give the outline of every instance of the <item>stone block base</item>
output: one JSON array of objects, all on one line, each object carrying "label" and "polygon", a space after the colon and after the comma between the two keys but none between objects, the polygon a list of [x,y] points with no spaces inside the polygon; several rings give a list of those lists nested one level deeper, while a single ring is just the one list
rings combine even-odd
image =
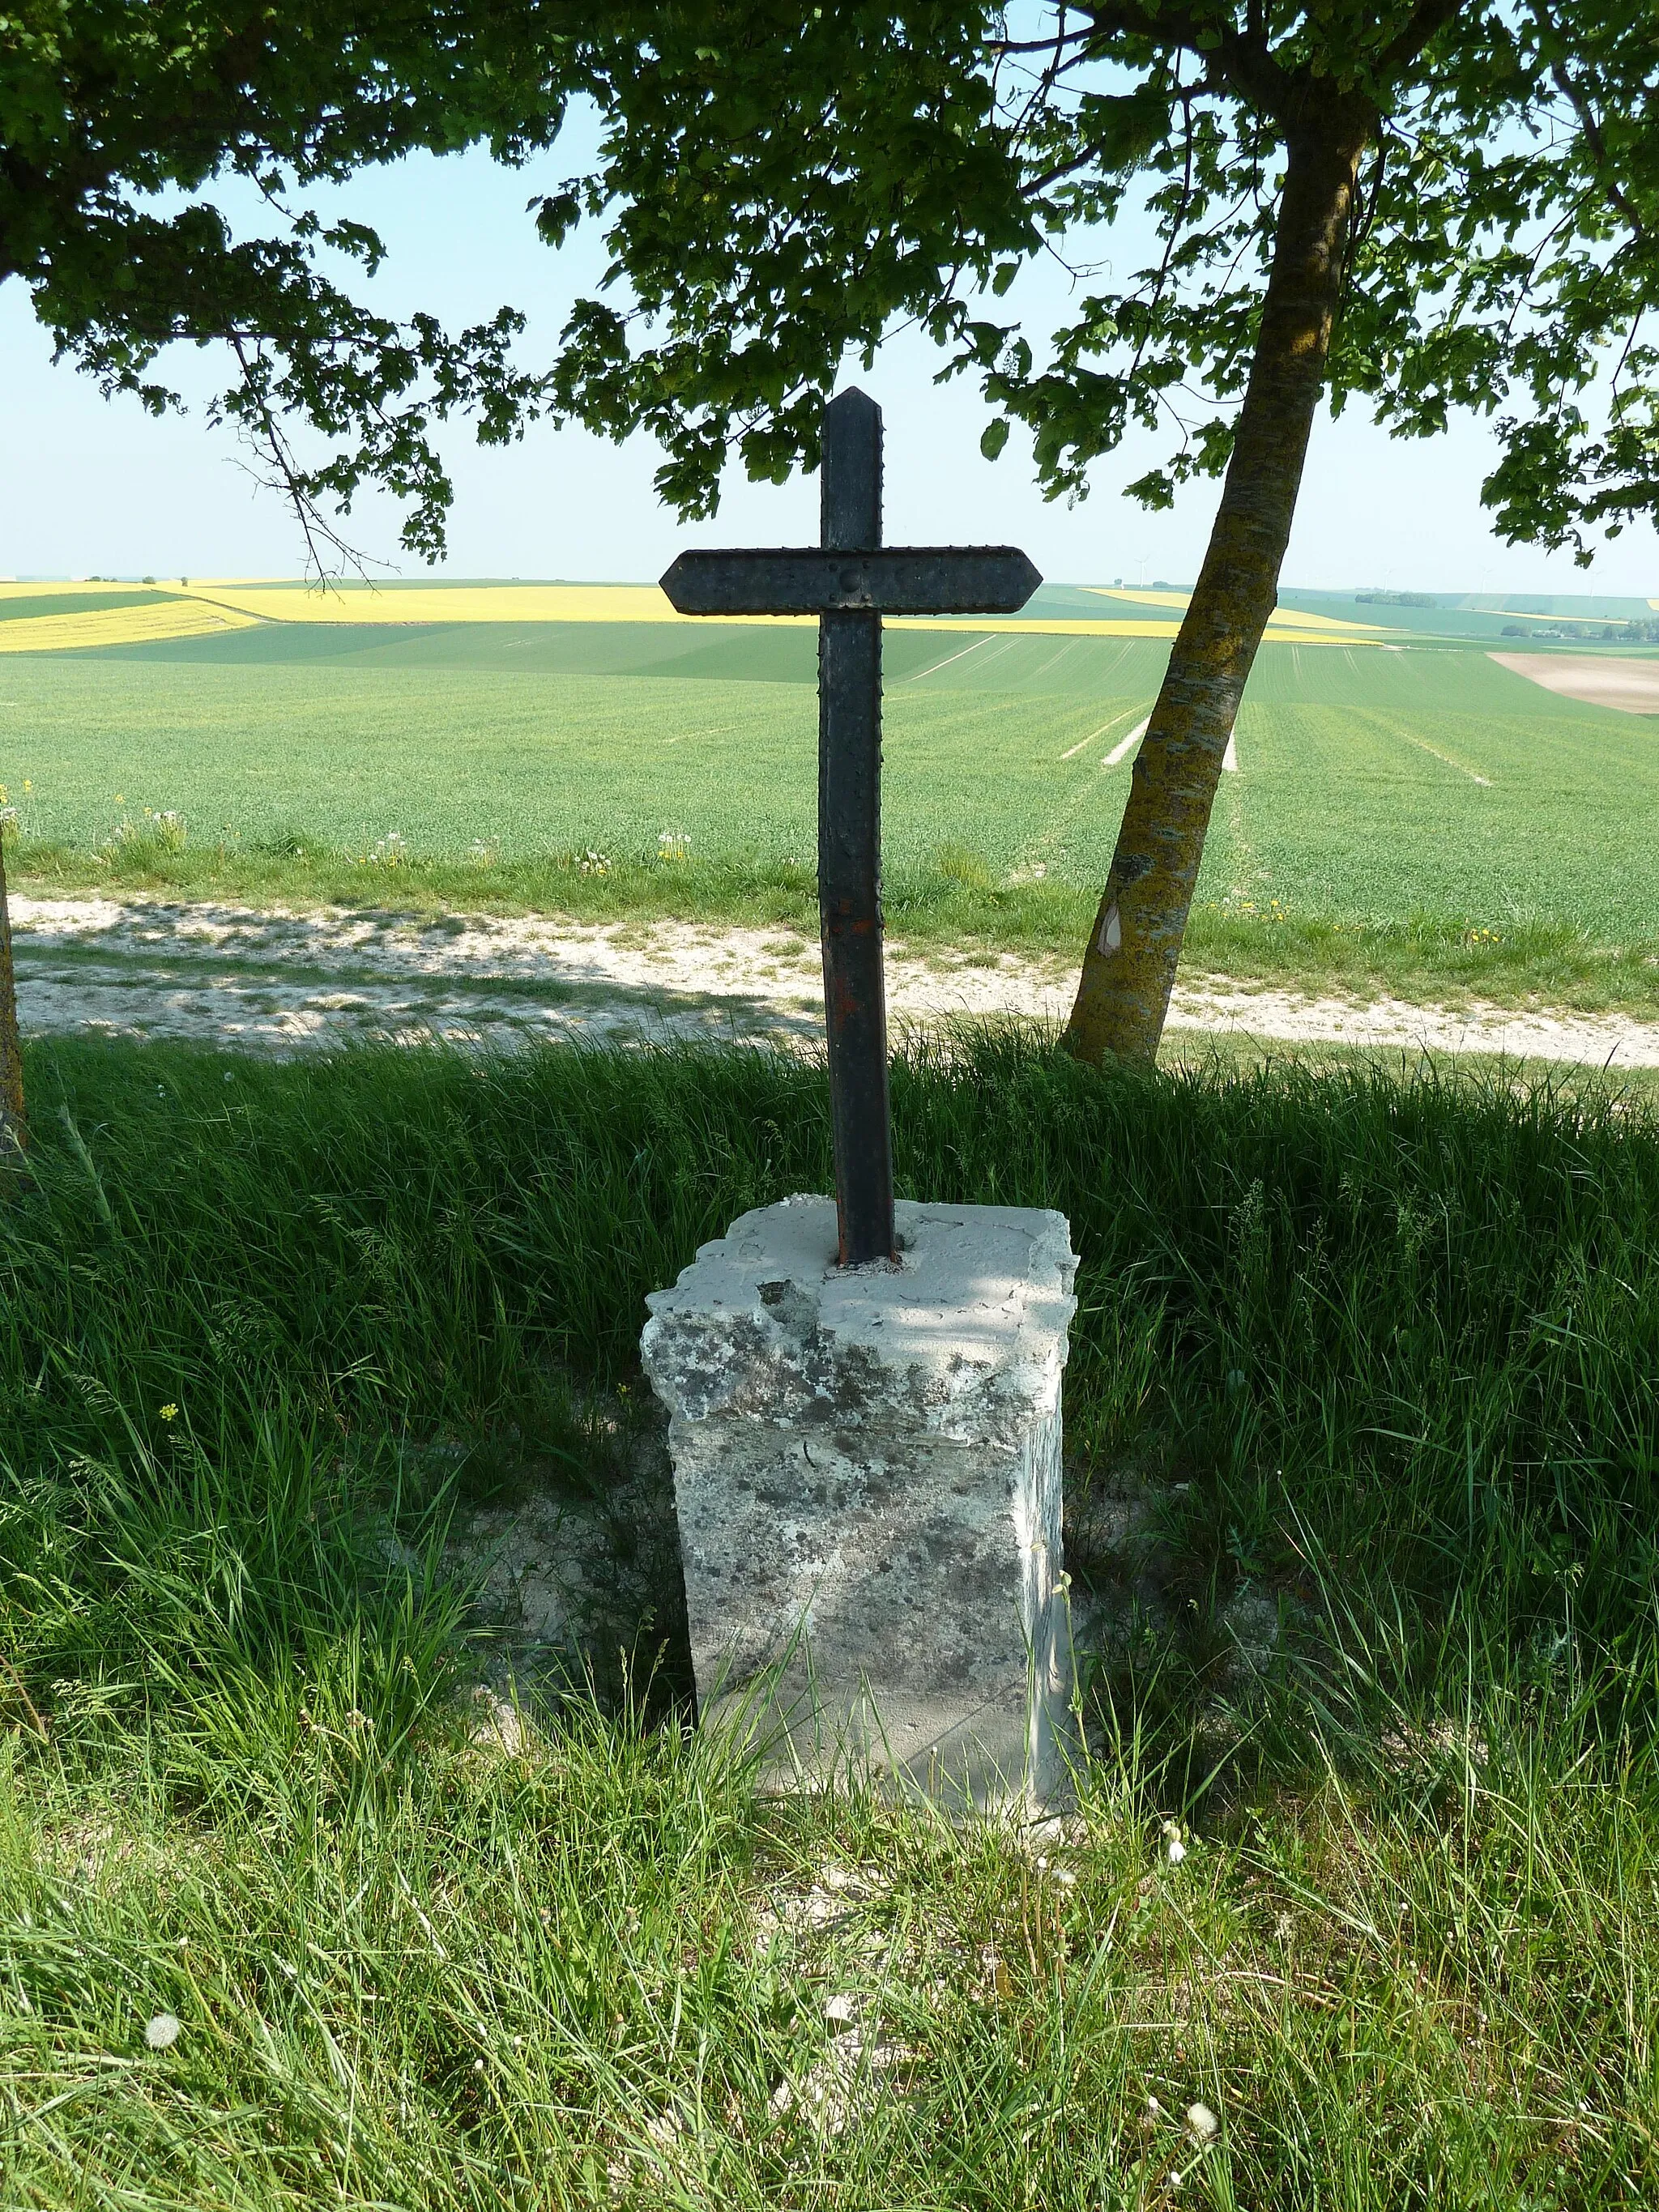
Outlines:
[{"label": "stone block base", "polygon": [[675,1288],[652,1294],[641,1352],[652,1386],[668,1410],[691,1647],[702,1718],[754,1730],[767,1754],[815,1779],[872,1769],[962,1807],[1046,1806],[1064,1785],[1073,1667],[1061,1557],[1061,1384],[1076,1266],[1065,1218],[1048,1210],[898,1203],[898,1265],[839,1268],[833,1201],[805,1195],[746,1214],[684,1271]]}]

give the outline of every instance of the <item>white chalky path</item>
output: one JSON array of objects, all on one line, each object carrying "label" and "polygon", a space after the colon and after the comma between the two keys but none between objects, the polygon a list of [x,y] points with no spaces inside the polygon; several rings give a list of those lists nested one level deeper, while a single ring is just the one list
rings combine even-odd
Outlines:
[{"label": "white chalky path", "polygon": [[[272,912],[143,898],[13,897],[21,1018],[26,1033],[185,1039],[247,1050],[287,1052],[370,1037],[514,1047],[527,1042],[716,1036],[813,1044],[822,1035],[822,986],[817,944],[785,932],[676,923],[583,925],[552,918],[411,917],[389,914]],[[1391,1049],[1492,1053],[1618,1066],[1659,1066],[1659,1022],[1477,1004],[1458,1010],[1250,988],[1220,978],[1193,978],[1176,988],[1170,1029]],[[1058,1025],[1068,1012],[1075,975],[1069,962],[1001,955],[915,957],[896,940],[889,947],[889,1000],[896,1027],[936,1028],[954,1019],[1015,1019]]]}]

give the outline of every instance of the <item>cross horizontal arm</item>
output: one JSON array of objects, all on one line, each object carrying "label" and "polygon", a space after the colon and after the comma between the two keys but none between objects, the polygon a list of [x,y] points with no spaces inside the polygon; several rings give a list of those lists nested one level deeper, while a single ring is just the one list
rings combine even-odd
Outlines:
[{"label": "cross horizontal arm", "polygon": [[661,587],[677,611],[688,615],[820,615],[837,611],[871,611],[885,614],[1013,613],[1024,605],[1043,579],[1024,554],[1013,548],[896,548],[849,552],[810,549],[683,552],[661,579]]}]

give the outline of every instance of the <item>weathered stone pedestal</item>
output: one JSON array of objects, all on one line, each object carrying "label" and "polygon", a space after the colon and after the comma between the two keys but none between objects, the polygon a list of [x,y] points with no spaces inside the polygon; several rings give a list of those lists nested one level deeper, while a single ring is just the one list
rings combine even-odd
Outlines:
[{"label": "weathered stone pedestal", "polygon": [[743,1216],[666,1290],[653,1294],[641,1350],[651,1384],[668,1408],[692,1653],[703,1721],[753,1731],[766,1758],[816,1780],[874,1770],[958,1806],[1042,1808],[1064,1787],[1073,1668],[1061,1560],[1061,1388],[1076,1266],[1064,1217],[1037,1209],[898,1204],[899,1265],[842,1270],[835,1264],[836,1212],[830,1199],[799,1196]]}]

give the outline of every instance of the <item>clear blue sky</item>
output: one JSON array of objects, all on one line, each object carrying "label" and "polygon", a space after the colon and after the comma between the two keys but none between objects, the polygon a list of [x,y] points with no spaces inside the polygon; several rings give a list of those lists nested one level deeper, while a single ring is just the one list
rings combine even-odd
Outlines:
[{"label": "clear blue sky", "polygon": [[[0,380],[8,422],[0,512],[0,574],[287,574],[299,571],[298,535],[279,498],[249,480],[232,436],[207,430],[199,412],[156,423],[131,401],[105,402],[88,380],[52,362],[50,343],[15,281],[0,288]],[[1054,581],[1192,580],[1206,537],[1216,488],[1188,486],[1173,513],[1152,517],[1119,494],[1157,451],[1145,440],[1097,467],[1093,495],[1073,509],[1042,501],[1018,432],[995,465],[977,453],[986,410],[969,384],[932,385],[939,356],[915,336],[894,339],[869,374],[852,373],[883,404],[887,422],[889,537],[894,540],[1019,543]],[[1309,588],[1366,585],[1437,590],[1598,592],[1659,595],[1659,545],[1650,526],[1626,532],[1582,573],[1565,556],[1505,547],[1491,533],[1478,490],[1495,450],[1489,430],[1468,420],[1434,442],[1395,442],[1354,410],[1317,425],[1284,581]],[[649,440],[616,448],[574,432],[535,428],[518,447],[485,452],[460,428],[445,441],[457,487],[448,574],[635,580],[655,576],[686,541],[778,544],[816,536],[816,485],[749,486],[735,471],[717,521],[684,527],[658,503],[650,482],[659,456]],[[482,156],[416,160],[359,180],[333,202],[381,229],[391,254],[370,295],[392,312],[425,306],[453,327],[512,301],[530,314],[529,358],[550,353],[570,299],[596,275],[597,243],[579,239],[558,256],[538,243],[524,204],[534,189],[578,165],[575,148],[526,173],[500,172]],[[1065,319],[1069,278],[1055,264],[1023,276],[1018,292],[1033,330],[1044,334]],[[362,503],[347,534],[409,576],[427,573],[397,548],[394,512],[380,501]],[[167,364],[173,381],[204,397],[223,375],[212,356],[188,352]],[[1131,234],[1104,244],[1120,274],[1139,264],[1144,241]]]}]

